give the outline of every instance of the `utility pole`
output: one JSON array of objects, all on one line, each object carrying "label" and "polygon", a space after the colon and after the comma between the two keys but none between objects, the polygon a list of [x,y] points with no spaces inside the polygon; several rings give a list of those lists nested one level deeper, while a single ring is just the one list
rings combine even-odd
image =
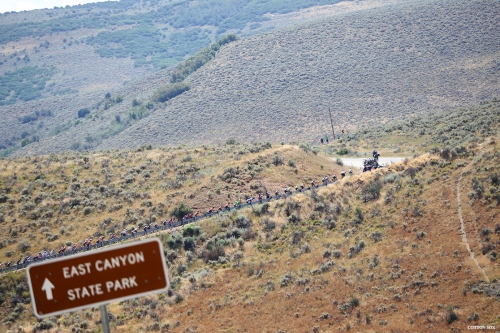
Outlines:
[{"label": "utility pole", "polygon": [[332,140],[335,140],[335,137],[334,130],[332,117],[330,108],[329,106],[329,111],[331,123],[332,130],[333,136]]}]

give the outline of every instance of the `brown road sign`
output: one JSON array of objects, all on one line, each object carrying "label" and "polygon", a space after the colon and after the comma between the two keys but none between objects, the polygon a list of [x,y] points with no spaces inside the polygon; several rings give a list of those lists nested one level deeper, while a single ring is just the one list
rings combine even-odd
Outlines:
[{"label": "brown road sign", "polygon": [[29,286],[35,315],[42,318],[66,312],[104,304],[111,302],[138,297],[154,292],[168,291],[169,283],[162,245],[158,239],[150,239],[144,241],[112,247],[97,251],[33,264],[28,267],[27,272]]}]

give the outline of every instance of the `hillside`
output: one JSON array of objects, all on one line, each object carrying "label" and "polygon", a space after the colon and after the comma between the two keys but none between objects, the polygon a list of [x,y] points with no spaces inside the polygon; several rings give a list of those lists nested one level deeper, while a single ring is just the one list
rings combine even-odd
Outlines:
[{"label": "hillside", "polygon": [[[50,89],[44,91],[45,97],[92,89],[92,85],[111,88],[120,85],[131,77],[109,77],[109,74],[130,73],[135,76],[171,66],[183,60],[186,55],[194,53],[202,47],[230,32],[242,35],[251,35],[296,21],[310,19],[327,11],[331,14],[338,7],[341,12],[358,7],[378,6],[403,0],[362,1],[358,6],[337,5],[340,0],[327,0],[317,1],[299,0],[289,3],[249,0],[229,1],[157,0],[152,1],[124,0],[120,1],[89,3],[89,4],[20,12],[9,12],[0,14],[1,49],[0,56],[0,73],[15,72],[29,67],[56,68],[60,74],[52,79]],[[33,99],[30,95],[16,89],[16,96],[9,98],[0,94],[0,105]],[[93,66],[85,66],[85,61],[93,61]],[[307,18],[302,11],[308,11]],[[312,7],[315,14],[310,13]]]},{"label": "hillside", "polygon": [[[124,0],[21,12],[9,12],[0,15],[0,114],[4,120],[0,125],[0,156],[4,156],[25,145],[53,136],[69,127],[74,126],[76,112],[83,108],[91,108],[101,102],[106,93],[124,94],[130,91],[129,83],[139,86],[133,97],[143,98],[141,91],[148,89],[150,94],[156,87],[147,85],[159,71],[172,69],[178,63],[227,34],[234,33],[244,37],[295,23],[357,10],[403,2],[409,0],[365,0],[354,3],[343,3],[338,0],[280,2],[248,0],[235,1],[191,0],[158,0],[152,1]],[[54,116],[51,120],[37,115],[49,112]],[[101,126],[92,133],[103,131]],[[106,123],[105,128],[113,124]]]},{"label": "hillside", "polygon": [[175,99],[160,111],[102,143],[101,148],[125,147],[152,142],[159,144],[190,142],[220,142],[232,136],[243,141],[263,139],[274,141],[316,140],[330,130],[328,107],[332,110],[334,124],[338,131],[342,128],[353,129],[419,113],[430,113],[476,102],[496,96],[499,92],[497,59],[499,48],[497,34],[499,7],[488,1],[429,1],[350,13],[252,37],[230,45],[221,51],[215,59],[188,78],[192,90]]},{"label": "hillside", "polygon": [[[262,191],[284,187],[338,173],[343,168],[334,161],[343,148],[362,156],[376,146],[383,156],[394,153],[394,145],[401,145],[400,155],[412,155],[405,161],[376,171],[352,176],[311,192],[301,193],[249,209],[215,216],[179,230],[159,235],[165,246],[172,292],[109,305],[113,332],[140,332],[307,331],[320,332],[343,331],[451,331],[474,325],[492,325],[500,328],[500,268],[498,264],[500,240],[498,176],[500,172],[500,102],[491,101],[425,118],[414,118],[356,132],[332,144],[319,147],[262,144],[244,145],[231,141],[219,146],[153,148],[146,146],[135,150],[94,153],[68,153],[0,160],[0,215],[3,234],[1,260],[7,260],[103,234],[166,218],[181,202],[199,211]],[[38,321],[33,317],[24,272],[20,271],[1,276],[1,331],[16,331],[20,325],[26,332],[82,332],[99,330],[99,310],[91,309]],[[444,133],[460,135],[443,138]]]},{"label": "hillside", "polygon": [[[148,116],[124,126],[116,121],[131,118],[134,98],[144,103],[148,102],[155,89],[168,82],[171,71],[164,70],[147,80],[138,79],[121,90],[112,91],[112,97],[123,96],[123,101],[105,110],[106,101],[101,94],[74,107],[72,112],[63,106],[54,119],[65,119],[56,131],[44,130],[37,134],[37,123],[21,124],[13,119],[6,129],[15,128],[17,133],[28,127],[27,135],[40,135],[16,152],[14,156],[48,153],[72,149],[77,150],[134,147],[146,144],[163,145],[222,143],[231,137],[243,142],[267,141],[282,142],[315,141],[330,131],[328,107],[332,112],[337,134],[342,129],[350,130],[419,114],[428,114],[478,102],[498,96],[498,25],[498,3],[483,0],[471,1],[427,0],[350,12],[241,39],[221,48],[215,57],[184,80],[191,90],[164,103],[155,103]],[[86,106],[91,112],[86,119],[77,120],[76,110]],[[50,106],[40,101],[36,109],[42,110]]]}]

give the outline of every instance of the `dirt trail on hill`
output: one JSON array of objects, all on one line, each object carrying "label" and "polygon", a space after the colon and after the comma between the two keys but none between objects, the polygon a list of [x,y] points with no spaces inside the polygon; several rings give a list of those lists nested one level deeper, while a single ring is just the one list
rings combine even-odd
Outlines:
[{"label": "dirt trail on hill", "polygon": [[[461,204],[460,191],[462,177],[466,170],[470,168],[474,162],[474,158],[467,166],[465,166],[460,174],[460,176],[457,180],[457,192],[458,210],[458,214],[460,222],[460,229],[462,236],[462,240],[465,244],[470,256],[475,263],[478,268],[482,273],[485,279],[485,281],[489,283],[490,281],[487,275],[483,269],[479,264],[468,242],[467,236],[464,225],[464,220],[463,220]],[[480,152],[481,152],[483,145],[480,145]]]}]

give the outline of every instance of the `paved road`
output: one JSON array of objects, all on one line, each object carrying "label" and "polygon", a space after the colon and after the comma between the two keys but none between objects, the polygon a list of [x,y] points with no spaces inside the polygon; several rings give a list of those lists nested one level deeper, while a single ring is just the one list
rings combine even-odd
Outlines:
[{"label": "paved road", "polygon": [[[349,167],[362,168],[363,166],[363,160],[366,158],[341,158],[344,164],[344,166]],[[380,157],[379,160],[379,164],[382,165],[388,165],[392,163],[397,162],[404,160],[405,157],[386,157],[384,158]],[[336,160],[336,158],[333,159]]]}]

